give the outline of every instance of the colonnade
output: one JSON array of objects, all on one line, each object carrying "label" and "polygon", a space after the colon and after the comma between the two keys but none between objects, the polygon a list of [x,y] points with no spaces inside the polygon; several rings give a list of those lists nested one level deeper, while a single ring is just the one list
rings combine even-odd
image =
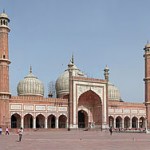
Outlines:
[{"label": "colonnade", "polygon": [[19,127],[26,128],[34,128],[32,129],[39,128],[47,128],[45,129],[50,128],[67,128],[67,117],[64,115],[63,114],[59,116],[58,117],[54,115],[50,115],[47,117],[43,116],[45,115],[40,114],[35,117],[30,114],[28,114],[24,116],[20,116],[20,115],[16,113],[11,116],[11,128],[21,128]]},{"label": "colonnade", "polygon": [[109,126],[113,127],[114,128],[120,128],[133,129],[144,128],[146,127],[145,122],[146,120],[143,116],[139,117],[134,116],[132,117],[127,116],[123,117],[119,116],[113,117],[114,116],[109,116]]}]

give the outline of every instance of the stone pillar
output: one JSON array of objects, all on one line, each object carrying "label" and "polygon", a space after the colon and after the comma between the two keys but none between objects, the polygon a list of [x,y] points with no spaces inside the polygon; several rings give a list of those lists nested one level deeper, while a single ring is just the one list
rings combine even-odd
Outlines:
[{"label": "stone pillar", "polygon": [[124,130],[124,118],[122,118],[122,127]]},{"label": "stone pillar", "polygon": [[45,118],[45,127],[47,130],[47,118]]},{"label": "stone pillar", "polygon": [[33,129],[37,128],[36,127],[36,117],[34,117],[33,120]]},{"label": "stone pillar", "polygon": [[137,128],[139,128],[139,123],[140,121],[138,117],[137,124]]},{"label": "stone pillar", "polygon": [[116,128],[116,118],[114,118],[114,128]]},{"label": "stone pillar", "polygon": [[132,128],[132,118],[130,118],[130,128]]},{"label": "stone pillar", "polygon": [[25,118],[21,117],[21,127],[24,128],[24,119]]},{"label": "stone pillar", "polygon": [[68,128],[68,119],[67,117],[66,128]]},{"label": "stone pillar", "polygon": [[56,127],[57,129],[59,127],[58,122],[59,124],[58,119],[56,116],[55,125],[56,123]]}]

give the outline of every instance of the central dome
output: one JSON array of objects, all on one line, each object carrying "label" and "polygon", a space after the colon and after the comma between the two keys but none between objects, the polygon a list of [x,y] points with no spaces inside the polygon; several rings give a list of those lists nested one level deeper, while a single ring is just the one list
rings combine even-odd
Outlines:
[{"label": "central dome", "polygon": [[42,82],[35,76],[32,74],[32,70],[30,67],[30,73],[25,77],[24,78],[22,81],[20,81],[17,87],[17,91],[19,96],[44,96],[44,86]]},{"label": "central dome", "polygon": [[[64,71],[65,72],[61,74],[56,81],[56,85],[55,85],[57,96],[58,97],[63,97],[65,95],[69,94],[69,71],[68,69]],[[72,65],[72,72],[73,76],[84,77],[86,77],[86,75],[82,74],[84,73],[80,71],[76,66],[73,61],[69,63],[73,64]]]}]

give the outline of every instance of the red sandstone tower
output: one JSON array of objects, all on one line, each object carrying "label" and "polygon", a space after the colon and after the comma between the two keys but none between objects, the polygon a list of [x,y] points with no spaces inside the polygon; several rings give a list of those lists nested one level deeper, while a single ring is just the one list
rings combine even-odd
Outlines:
[{"label": "red sandstone tower", "polygon": [[9,21],[10,21],[6,13],[4,12],[0,14],[0,126],[4,127],[8,125],[9,125],[9,117],[8,119],[9,113],[9,105],[8,101],[11,95],[10,96],[9,87],[9,63],[10,65],[8,50],[8,34],[10,31],[9,27],[8,26]]},{"label": "red sandstone tower", "polygon": [[9,63],[10,65],[8,50],[8,34],[10,30],[8,26],[9,20],[8,16],[4,13],[0,14],[0,98],[4,99],[8,99],[10,97],[9,88]]},{"label": "red sandstone tower", "polygon": [[144,58],[145,56],[145,79],[144,77],[145,85],[145,102],[146,108],[147,122],[147,126],[150,130],[150,45],[149,43],[145,46],[144,50],[145,50]]}]

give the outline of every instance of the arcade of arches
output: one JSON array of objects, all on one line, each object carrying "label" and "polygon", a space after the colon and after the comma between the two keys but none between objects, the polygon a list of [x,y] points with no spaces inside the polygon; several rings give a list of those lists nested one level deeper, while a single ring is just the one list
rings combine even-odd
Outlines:
[{"label": "arcade of arches", "polygon": [[50,115],[46,118],[44,115],[40,114],[35,117],[34,117],[30,114],[28,114],[23,117],[22,117],[18,114],[16,113],[11,116],[11,128],[20,128],[21,126],[25,128],[66,128],[67,126],[67,117],[64,115],[60,115],[58,118],[54,115]]},{"label": "arcade of arches", "polygon": [[135,117],[130,118],[127,116],[123,118],[119,116],[115,117],[115,118],[111,116],[109,116],[109,126],[112,126],[114,128],[118,128],[133,129],[144,128],[146,127],[145,122],[146,121],[144,117],[142,117],[138,118],[134,116]]},{"label": "arcade of arches", "polygon": [[[30,114],[25,115],[23,118],[18,114],[16,113],[11,116],[11,128],[18,128],[21,126],[23,126],[25,128],[67,128],[67,117],[64,115],[60,115],[57,119],[57,117],[53,115],[49,115],[47,118],[45,117],[41,114],[37,115],[35,118]],[[123,118],[119,116],[118,116],[115,118],[111,116],[109,116],[109,126],[111,126],[114,128],[126,128],[124,129],[132,128],[136,129],[137,128],[145,128],[145,121],[146,121],[144,117],[142,117],[138,118],[134,116],[135,117],[130,118],[127,116]],[[78,128],[84,128],[88,127],[89,123],[88,120],[89,118],[87,112],[83,110],[79,110],[81,111],[78,111]],[[96,121],[95,124],[96,126]]]}]

